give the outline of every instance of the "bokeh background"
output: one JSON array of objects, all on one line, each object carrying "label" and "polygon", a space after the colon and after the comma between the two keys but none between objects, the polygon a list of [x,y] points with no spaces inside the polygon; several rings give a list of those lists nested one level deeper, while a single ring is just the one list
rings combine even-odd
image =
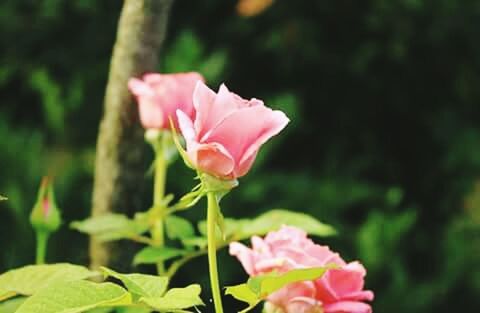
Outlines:
[{"label": "bokeh background", "polygon": [[[263,98],[268,105],[286,111],[292,121],[285,132],[270,142],[261,154],[252,171],[224,201],[224,214],[234,217],[252,217],[271,208],[285,208],[309,213],[334,226],[340,234],[333,238],[315,238],[318,242],[328,244],[349,260],[360,259],[368,269],[367,288],[375,291],[374,312],[411,313],[473,312],[480,307],[480,14],[480,2],[476,0],[349,0],[247,1],[239,8],[236,0],[177,1],[174,6],[159,70],[169,72],[196,70],[202,72],[213,88],[224,82],[241,96]],[[34,237],[27,221],[42,174],[55,175],[58,202],[63,211],[65,226],[51,241],[49,260],[88,264],[87,237],[68,229],[68,223],[89,216],[95,144],[111,52],[122,1],[2,0],[0,8],[0,193],[10,199],[0,204],[0,271],[33,262]],[[223,285],[241,283],[247,277],[237,262],[222,251],[220,261]],[[169,190],[179,194],[193,186],[192,174],[178,162],[169,173]],[[207,282],[206,260],[198,259],[175,280],[179,285],[191,281]],[[203,218],[205,211],[200,205],[185,215],[196,220]],[[145,176],[145,206],[149,205],[151,177]],[[264,3],[257,10],[246,2]],[[227,302],[231,312],[240,305]],[[146,173],[151,158],[145,160]],[[208,299],[208,287],[203,296]]]}]

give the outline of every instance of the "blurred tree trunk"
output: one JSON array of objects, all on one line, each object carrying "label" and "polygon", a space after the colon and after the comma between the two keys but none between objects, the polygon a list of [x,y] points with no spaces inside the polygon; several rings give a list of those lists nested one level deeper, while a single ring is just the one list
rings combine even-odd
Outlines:
[{"label": "blurred tree trunk", "polygon": [[[143,133],[138,118],[137,107],[132,101],[132,97],[127,88],[128,78],[138,76],[145,72],[155,70],[157,65],[158,53],[164,39],[170,6],[173,0],[125,0],[118,25],[116,42],[114,46],[109,75],[104,102],[104,113],[101,123],[97,143],[93,196],[92,216],[99,216],[110,212],[131,213],[140,210],[141,182],[144,178],[143,157],[144,146]],[[120,270],[126,268],[131,262],[131,255],[124,246],[121,250],[116,243],[101,243],[92,237],[90,245],[91,267],[96,268],[102,265],[108,265]]]}]

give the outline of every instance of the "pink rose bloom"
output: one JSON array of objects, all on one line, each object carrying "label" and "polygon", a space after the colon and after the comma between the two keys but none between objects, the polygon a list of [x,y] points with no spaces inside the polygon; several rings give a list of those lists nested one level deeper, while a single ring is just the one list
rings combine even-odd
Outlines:
[{"label": "pink rose bloom", "polygon": [[261,146],[273,136],[277,134],[288,124],[289,120],[283,112],[267,108],[261,100],[255,99],[246,100],[231,92],[222,84],[217,94],[209,88],[202,82],[198,82],[193,95],[193,102],[196,113],[195,119],[191,118],[186,111],[177,110],[179,126],[187,145],[187,153],[191,163],[201,171],[223,179],[234,179],[245,175],[250,169]]},{"label": "pink rose bloom", "polygon": [[251,276],[268,273],[275,270],[280,273],[295,269],[326,266],[328,264],[336,264],[338,268],[329,270],[320,278],[314,281],[305,281],[291,284],[270,295],[267,300],[266,308],[275,309],[285,313],[372,313],[371,307],[362,301],[372,301],[374,296],[372,291],[363,290],[366,270],[359,262],[346,263],[338,254],[333,252],[326,246],[318,245],[308,238],[305,232],[294,227],[284,226],[278,231],[269,233],[264,239],[256,236],[251,238],[252,245],[251,249],[238,242],[230,243],[230,254],[236,256],[242,264],[247,273]]},{"label": "pink rose bloom", "polygon": [[140,119],[142,124],[145,129],[170,129],[169,116],[173,119],[175,126],[177,126],[176,109],[183,111],[188,116],[193,118],[194,114],[192,99],[194,89],[197,82],[205,80],[200,74],[195,72],[188,73],[164,74],[152,73],[148,73],[143,76],[143,79],[131,78],[128,83],[128,88],[135,96],[138,102]]}]

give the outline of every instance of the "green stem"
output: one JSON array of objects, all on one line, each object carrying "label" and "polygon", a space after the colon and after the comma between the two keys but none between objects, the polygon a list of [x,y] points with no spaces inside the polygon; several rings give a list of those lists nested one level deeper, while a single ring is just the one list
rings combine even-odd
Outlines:
[{"label": "green stem", "polygon": [[[160,247],[164,246],[164,220],[165,212],[164,204],[162,203],[165,194],[165,190],[167,166],[167,162],[164,153],[163,137],[161,141],[155,149],[155,165],[154,188],[154,192],[153,207],[155,219],[154,225],[152,231],[152,238],[156,246]],[[165,273],[164,263],[161,261],[157,263],[157,271],[160,276]]]},{"label": "green stem", "polygon": [[[181,258],[173,262],[170,266],[167,272],[167,276],[171,279],[177,272],[181,267],[191,260],[198,257],[208,254],[208,250],[206,249],[201,249],[185,255]],[[228,246],[229,242],[236,241],[235,239],[231,239],[215,247],[218,250],[222,249]]]},{"label": "green stem", "polygon": [[36,264],[43,264],[45,263],[45,259],[49,234],[47,232],[41,231],[37,231],[36,234]]},{"label": "green stem", "polygon": [[170,266],[166,274],[170,279],[174,276],[181,267],[191,260],[200,256],[207,254],[207,250],[202,249],[191,253],[186,255],[179,259],[173,262]]},{"label": "green stem", "polygon": [[209,268],[210,280],[211,286],[215,309],[215,313],[223,313],[222,301],[221,296],[219,282],[217,265],[216,248],[216,225],[219,208],[215,193],[209,191],[208,196],[207,228],[208,246],[208,254]]},{"label": "green stem", "polygon": [[166,171],[167,163],[164,154],[163,148],[163,144],[156,148],[155,170],[154,193],[154,205],[160,205],[164,197],[166,180]]}]

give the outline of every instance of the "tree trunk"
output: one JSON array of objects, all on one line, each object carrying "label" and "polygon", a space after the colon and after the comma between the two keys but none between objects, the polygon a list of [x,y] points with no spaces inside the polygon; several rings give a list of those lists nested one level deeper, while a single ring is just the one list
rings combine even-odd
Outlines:
[{"label": "tree trunk", "polygon": [[[137,106],[133,103],[131,95],[127,88],[128,79],[156,69],[158,53],[164,39],[169,11],[173,0],[125,0],[119,22],[116,41],[114,46],[109,75],[104,102],[104,113],[100,126],[97,145],[94,180],[92,216],[97,216],[112,212],[116,212],[129,214],[140,210],[141,183],[144,179],[143,156],[144,147],[143,132],[139,122]],[[90,244],[91,267],[95,268],[102,266],[112,266],[119,270],[124,269],[131,263],[131,254],[127,255],[129,249],[118,249],[118,243],[102,243],[92,238]]]}]

